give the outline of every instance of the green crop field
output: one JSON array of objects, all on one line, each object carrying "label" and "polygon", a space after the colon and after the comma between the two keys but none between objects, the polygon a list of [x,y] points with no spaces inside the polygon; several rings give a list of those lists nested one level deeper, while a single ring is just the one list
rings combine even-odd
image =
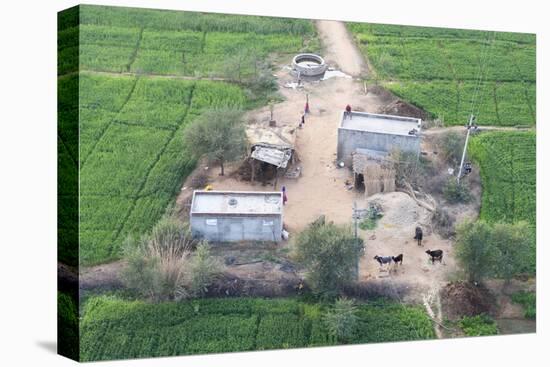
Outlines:
[{"label": "green crop field", "polygon": [[[240,84],[202,80],[195,77],[224,76],[226,68],[239,66],[239,77],[252,73],[258,62],[274,54],[297,52],[316,38],[311,21],[251,16],[238,16],[82,5],[60,16],[58,41],[59,61],[59,158],[61,167],[72,167],[71,176],[60,177],[60,259],[73,264],[78,262],[68,242],[74,241],[74,219],[70,215],[74,210],[64,213],[69,203],[75,204],[75,186],[63,185],[63,181],[71,184],[79,171],[80,193],[80,264],[89,265],[119,259],[121,243],[130,233],[138,235],[147,231],[157,222],[174,199],[183,180],[194,168],[195,162],[186,155],[182,137],[184,127],[206,109],[231,105],[242,109],[250,107],[252,97]],[[79,94],[79,100],[70,97]]]},{"label": "green crop field", "polygon": [[[89,70],[113,72],[126,72],[196,76],[223,76],[228,64],[232,64],[231,59],[242,63],[242,74],[252,73],[253,62],[262,60],[271,54],[293,54],[307,47],[316,49],[314,28],[310,21],[304,20],[250,16],[236,16],[142,9],[120,8],[83,5],[81,9],[79,32],[80,46],[74,43],[74,35],[77,27],[70,27],[59,32],[60,56],[70,55],[77,53],[80,57],[80,70]],[[59,75],[76,70],[79,66],[72,63],[64,63],[60,57]]]},{"label": "green crop field", "polygon": [[[367,56],[380,82],[393,93],[430,113],[432,117],[442,119],[446,125],[466,124],[472,110],[479,125],[495,125],[510,126],[535,124],[536,104],[535,82],[536,78],[536,40],[534,34],[527,34],[404,26],[352,23],[347,26],[355,36],[362,52]],[[483,78],[473,109],[471,102],[477,88],[481,68]]]},{"label": "green crop field", "polygon": [[[325,306],[304,303],[293,299],[274,299],[270,300],[249,298],[229,299],[211,299],[174,303],[150,304],[139,301],[128,301],[103,296],[90,298],[84,307],[81,325],[81,345],[82,359],[86,361],[206,353],[210,353],[332,345],[337,341],[328,333],[322,317]],[[432,323],[421,307],[407,306],[380,300],[358,305],[359,326],[350,343],[364,343],[427,339],[435,338]]]},{"label": "green crop field", "polygon": [[[482,181],[482,194],[480,218],[489,222],[507,222],[512,223],[520,221],[526,221],[532,226],[534,235],[536,223],[536,135],[534,131],[520,132],[501,131],[503,132],[487,132],[473,138],[469,146],[469,156],[479,164]],[[536,268],[535,259],[537,250],[533,247],[530,251],[531,262],[530,270],[533,274]]]},{"label": "green crop field", "polygon": [[469,154],[472,159],[479,163],[483,187],[482,203],[480,217],[490,222],[503,221],[511,223],[523,220],[535,225],[536,217],[536,138],[535,132],[507,132],[487,132],[473,138],[469,146]]}]

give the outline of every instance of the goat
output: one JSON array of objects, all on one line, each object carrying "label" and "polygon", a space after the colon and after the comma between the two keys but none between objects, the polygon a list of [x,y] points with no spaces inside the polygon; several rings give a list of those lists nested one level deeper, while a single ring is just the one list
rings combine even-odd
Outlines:
[{"label": "goat", "polygon": [[403,261],[403,254],[398,254],[400,255],[394,256],[396,257],[392,256],[392,259],[395,264],[399,264],[402,265]]},{"label": "goat", "polygon": [[384,264],[391,264],[392,260],[392,256],[380,256],[376,255],[375,257],[374,255],[374,259],[379,262],[380,266],[381,266]]},{"label": "goat", "polygon": [[430,251],[432,250],[427,250],[426,252],[431,258],[433,264],[437,259],[441,264],[443,256],[443,251],[441,250],[436,250]]},{"label": "goat", "polygon": [[417,226],[415,230],[415,234],[414,239],[415,239],[419,242],[417,242],[418,246],[422,246],[423,232],[421,227]]}]

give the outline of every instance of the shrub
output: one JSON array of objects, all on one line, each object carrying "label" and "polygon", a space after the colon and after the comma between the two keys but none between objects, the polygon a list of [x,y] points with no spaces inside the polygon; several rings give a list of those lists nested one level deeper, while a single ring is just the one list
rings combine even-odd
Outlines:
[{"label": "shrub", "polygon": [[432,222],[436,230],[442,237],[447,238],[452,237],[455,233],[454,224],[455,220],[447,210],[443,208],[438,206],[433,214],[432,218]]},{"label": "shrub", "polygon": [[469,277],[469,281],[479,281],[484,277],[492,273],[494,266],[496,251],[491,240],[491,226],[485,222],[481,221],[473,222],[467,221],[458,226],[457,231],[456,255]]},{"label": "shrub", "polygon": [[526,292],[522,291],[512,294],[512,301],[521,305],[524,307],[524,316],[528,319],[536,319],[536,292]]},{"label": "shrub", "polygon": [[436,138],[435,144],[445,160],[445,161],[454,166],[456,166],[460,163],[464,147],[465,138],[464,134],[461,134],[455,131],[449,131],[442,134]]},{"label": "shrub", "polygon": [[220,271],[221,265],[215,258],[213,258],[210,252],[210,246],[205,241],[198,244],[197,248],[190,261],[189,268],[189,290],[192,296],[203,296],[207,291],[214,278]]},{"label": "shrub", "polygon": [[469,202],[472,198],[468,185],[462,181],[458,183],[455,178],[450,178],[445,185],[443,190],[443,194],[445,198],[448,202],[452,204],[459,203],[465,203]]},{"label": "shrub", "polygon": [[186,269],[189,265],[190,252],[195,243],[190,234],[182,225],[174,219],[163,219],[155,226],[150,234],[144,236],[136,242],[130,237],[125,244],[124,251],[127,264],[122,273],[123,280],[128,287],[135,290],[140,294],[156,301],[188,297],[186,286]]},{"label": "shrub", "polygon": [[467,336],[485,336],[496,335],[498,334],[498,330],[496,322],[491,318],[484,314],[470,317],[465,317],[459,321],[459,325]]},{"label": "shrub", "polygon": [[297,236],[295,254],[296,260],[304,265],[307,270],[306,278],[312,290],[316,293],[328,296],[334,296],[346,285],[352,282],[354,278],[359,257],[363,248],[363,240],[355,238],[350,228],[336,225],[332,223],[326,223],[322,220],[317,220]]},{"label": "shrub", "polygon": [[356,329],[359,319],[356,313],[357,310],[352,299],[340,298],[335,303],[334,307],[324,315],[324,321],[330,334],[335,337],[339,341],[346,344],[352,337]]}]

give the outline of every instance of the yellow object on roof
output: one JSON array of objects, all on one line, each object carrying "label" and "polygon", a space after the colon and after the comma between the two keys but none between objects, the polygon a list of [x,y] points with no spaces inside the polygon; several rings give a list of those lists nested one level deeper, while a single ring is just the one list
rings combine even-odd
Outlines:
[{"label": "yellow object on roof", "polygon": [[208,185],[203,189],[206,191],[211,191],[213,190],[213,186],[209,184],[210,185]]}]

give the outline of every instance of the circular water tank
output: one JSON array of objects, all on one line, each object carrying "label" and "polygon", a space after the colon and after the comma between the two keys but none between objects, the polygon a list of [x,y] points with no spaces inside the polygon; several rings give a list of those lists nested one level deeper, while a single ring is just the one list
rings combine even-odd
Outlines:
[{"label": "circular water tank", "polygon": [[292,68],[296,71],[302,76],[315,76],[323,74],[326,70],[327,66],[324,60],[321,56],[315,54],[307,53],[303,53],[295,56],[292,61]]}]

